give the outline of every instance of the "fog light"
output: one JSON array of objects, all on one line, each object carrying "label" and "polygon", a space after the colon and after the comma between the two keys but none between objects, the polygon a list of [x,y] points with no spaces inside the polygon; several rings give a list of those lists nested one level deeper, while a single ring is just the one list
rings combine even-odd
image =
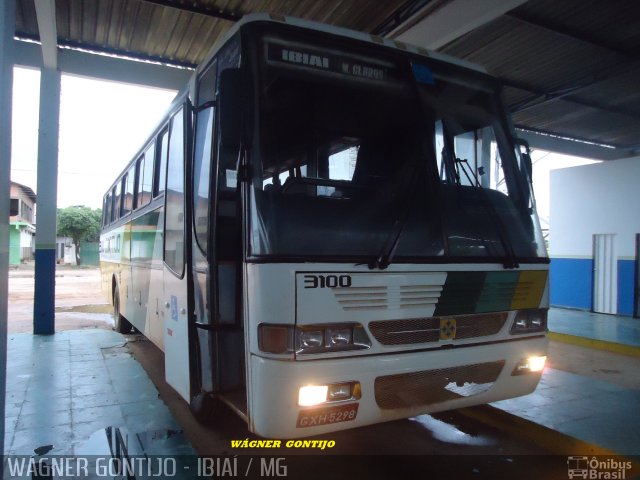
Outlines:
[{"label": "fog light", "polygon": [[542,371],[545,365],[546,360],[547,356],[533,356],[528,358],[529,371],[534,372],[538,372]]},{"label": "fog light", "polygon": [[513,370],[512,375],[520,375],[530,373],[541,372],[544,368],[547,356],[531,356],[520,361]]},{"label": "fog light", "polygon": [[307,385],[299,388],[299,393],[298,406],[311,406],[319,404],[325,402],[327,399],[327,394],[328,388],[326,385],[322,386]]},{"label": "fog light", "polygon": [[328,391],[328,399],[334,401],[347,399],[351,398],[351,384],[335,384],[329,386]]}]

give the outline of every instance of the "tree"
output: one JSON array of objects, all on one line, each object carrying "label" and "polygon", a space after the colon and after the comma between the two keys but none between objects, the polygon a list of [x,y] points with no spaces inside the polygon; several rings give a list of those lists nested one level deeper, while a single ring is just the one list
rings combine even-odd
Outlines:
[{"label": "tree", "polygon": [[98,239],[101,226],[102,213],[100,209],[93,210],[88,207],[82,206],[74,206],[57,210],[57,232],[59,236],[65,236],[71,238],[75,247],[76,264],[81,265],[80,254],[80,241],[95,241]]}]

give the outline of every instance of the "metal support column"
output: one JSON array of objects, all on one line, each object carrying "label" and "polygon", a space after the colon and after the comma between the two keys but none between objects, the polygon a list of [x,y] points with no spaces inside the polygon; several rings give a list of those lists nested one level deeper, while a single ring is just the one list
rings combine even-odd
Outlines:
[{"label": "metal support column", "polygon": [[35,265],[34,334],[53,334],[55,330],[55,280],[56,236],[57,183],[60,94],[60,73],[57,69],[43,68],[41,72],[38,147],[37,188],[37,215]]},{"label": "metal support column", "polygon": [[[10,203],[9,199],[10,185],[12,121],[13,48],[15,25],[15,0],[0,1],[0,410],[4,419],[5,404],[7,352],[8,292],[9,231],[9,225]],[[4,445],[5,433],[3,420],[0,424],[0,445]],[[4,462],[0,462],[0,476],[4,475],[2,471]]]}]

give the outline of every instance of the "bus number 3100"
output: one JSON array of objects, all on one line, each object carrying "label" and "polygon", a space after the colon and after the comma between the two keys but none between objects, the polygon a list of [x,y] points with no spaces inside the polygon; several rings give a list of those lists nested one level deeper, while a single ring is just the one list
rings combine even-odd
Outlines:
[{"label": "bus number 3100", "polygon": [[352,281],[350,275],[304,275],[304,288],[332,288],[339,287],[346,288],[352,286]]}]

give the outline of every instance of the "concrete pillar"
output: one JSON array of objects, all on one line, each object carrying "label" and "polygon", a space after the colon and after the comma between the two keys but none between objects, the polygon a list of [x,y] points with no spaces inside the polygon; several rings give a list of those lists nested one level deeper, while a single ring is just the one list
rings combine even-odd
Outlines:
[{"label": "concrete pillar", "polygon": [[[4,419],[5,405],[7,350],[7,326],[8,318],[7,314],[9,243],[9,218],[10,208],[9,195],[10,189],[12,106],[13,66],[13,39],[15,28],[15,0],[5,0],[0,3],[0,411]],[[0,445],[4,445],[5,433],[4,422],[0,420]],[[3,473],[2,470],[4,462],[0,462],[0,477]]]},{"label": "concrete pillar", "polygon": [[56,224],[58,151],[60,95],[60,71],[44,67],[41,71],[38,145],[36,239],[35,264],[34,329],[34,334],[53,334],[55,330],[54,312],[55,308]]}]

